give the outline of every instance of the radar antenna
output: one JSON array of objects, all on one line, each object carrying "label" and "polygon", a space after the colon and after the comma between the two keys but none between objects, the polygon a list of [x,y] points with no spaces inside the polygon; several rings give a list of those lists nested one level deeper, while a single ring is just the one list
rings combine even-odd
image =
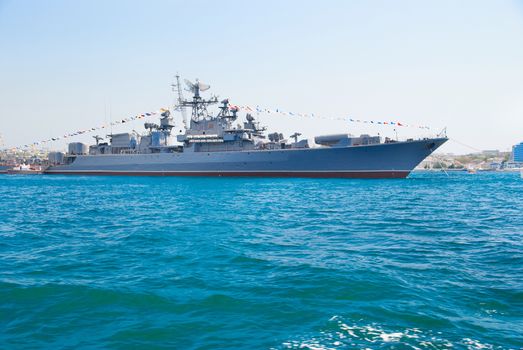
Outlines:
[{"label": "radar antenna", "polygon": [[197,85],[193,83],[187,79],[184,79],[184,81],[187,87],[187,91],[188,91],[194,94],[198,92],[196,89]]},{"label": "radar antenna", "polygon": [[218,101],[217,97],[215,96],[210,99],[206,100],[200,96],[200,92],[208,90],[210,87],[208,84],[201,83],[197,78],[195,84],[186,79],[184,79],[185,84],[186,84],[188,89],[193,95],[192,101],[184,100],[181,105],[185,107],[192,107],[192,114],[191,119],[196,122],[200,121],[200,120],[209,116],[207,109],[208,105],[217,103]]},{"label": "radar antenna", "polygon": [[197,81],[198,86],[200,91],[205,91],[209,89],[210,89],[210,85],[202,83]]},{"label": "radar antenna", "polygon": [[187,79],[184,79],[186,86],[187,84],[188,90],[188,91],[192,92],[194,95],[199,97],[199,92],[202,92],[207,90],[210,89],[210,85],[199,82],[199,80],[197,78],[195,83],[193,83]]}]

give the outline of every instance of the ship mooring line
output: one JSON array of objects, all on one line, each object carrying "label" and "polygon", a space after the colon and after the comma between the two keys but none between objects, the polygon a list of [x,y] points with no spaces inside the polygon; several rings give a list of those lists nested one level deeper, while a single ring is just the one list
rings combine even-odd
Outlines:
[{"label": "ship mooring line", "polygon": [[481,152],[482,150],[479,149],[461,142],[454,138],[449,138],[450,140],[455,142],[461,145],[469,148],[473,150]]}]

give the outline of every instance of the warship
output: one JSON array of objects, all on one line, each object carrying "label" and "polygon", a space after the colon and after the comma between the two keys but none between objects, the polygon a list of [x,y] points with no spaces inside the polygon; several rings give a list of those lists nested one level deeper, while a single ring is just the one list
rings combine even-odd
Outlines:
[{"label": "warship", "polygon": [[[217,96],[205,98],[201,95],[211,87],[200,82],[185,81],[193,99],[184,99],[178,75],[177,78],[178,101],[175,110],[183,113],[183,132],[174,136],[173,129],[175,125],[172,113],[168,110],[161,112],[159,124],[145,122],[146,133],[124,133],[108,135],[110,142],[101,142],[101,137],[95,136],[96,144],[89,146],[78,142],[69,144],[67,154],[53,153],[49,155],[49,166],[43,173],[48,174],[174,176],[244,176],[269,177],[365,178],[405,178],[423,160],[448,140],[446,136],[401,141],[367,135],[353,136],[347,133],[317,136],[312,139],[300,139],[301,134],[297,132],[286,139],[281,132],[266,133],[266,128],[261,126],[249,112],[241,118],[239,108],[231,105],[227,99],[219,101]],[[211,105],[219,105],[215,113],[209,111]]]}]

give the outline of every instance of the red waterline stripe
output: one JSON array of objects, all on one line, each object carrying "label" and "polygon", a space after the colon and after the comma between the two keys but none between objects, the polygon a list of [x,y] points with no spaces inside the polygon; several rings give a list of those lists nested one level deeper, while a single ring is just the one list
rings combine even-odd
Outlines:
[{"label": "red waterline stripe", "polygon": [[131,176],[188,176],[211,177],[294,177],[317,178],[403,178],[408,177],[409,171],[370,171],[326,172],[287,172],[283,171],[279,172],[195,172],[150,172],[144,171],[128,172],[106,171],[76,171],[72,172],[64,171],[49,171],[44,174],[75,175],[98,175]]}]

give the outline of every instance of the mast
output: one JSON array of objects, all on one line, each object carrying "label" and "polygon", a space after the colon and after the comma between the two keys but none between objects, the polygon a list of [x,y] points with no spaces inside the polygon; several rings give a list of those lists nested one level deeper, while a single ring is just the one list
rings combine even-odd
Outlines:
[{"label": "mast", "polygon": [[175,76],[176,80],[176,84],[172,84],[173,91],[175,91],[175,88],[178,96],[178,103],[175,107],[174,105],[173,111],[177,109],[181,111],[183,122],[185,129],[188,129],[187,113],[186,112],[185,107],[183,104],[184,98],[181,86],[179,73]]},{"label": "mast", "polygon": [[218,103],[217,97],[215,96],[210,99],[204,99],[200,96],[200,92],[208,90],[210,86],[202,83],[197,79],[195,83],[193,83],[186,79],[185,82],[189,90],[193,93],[193,97],[192,101],[184,99],[181,103],[181,107],[191,107],[192,111],[191,120],[197,122],[206,117],[210,115],[207,110],[207,106],[213,104]]}]

